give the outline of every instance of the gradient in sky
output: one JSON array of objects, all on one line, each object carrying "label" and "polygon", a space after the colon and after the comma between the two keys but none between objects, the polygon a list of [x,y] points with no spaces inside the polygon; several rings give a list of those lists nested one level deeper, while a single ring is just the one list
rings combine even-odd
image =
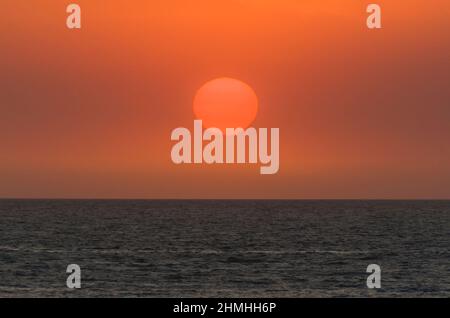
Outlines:
[{"label": "gradient in sky", "polygon": [[[366,26],[366,7],[371,1],[347,0],[168,0],[164,1],[124,0],[75,0],[82,8],[82,30],[68,30],[65,24],[68,1],[42,0],[2,0],[0,23],[0,197],[35,198],[450,198],[450,2],[446,0],[417,0],[373,1],[383,7],[383,30],[369,30]],[[259,96],[259,112],[253,127],[280,127],[280,172],[275,175],[263,176],[258,173],[259,165],[175,166],[170,159],[170,132],[177,127],[192,127],[194,116],[191,104],[196,90],[209,80],[224,76],[239,79],[249,84]]]}]

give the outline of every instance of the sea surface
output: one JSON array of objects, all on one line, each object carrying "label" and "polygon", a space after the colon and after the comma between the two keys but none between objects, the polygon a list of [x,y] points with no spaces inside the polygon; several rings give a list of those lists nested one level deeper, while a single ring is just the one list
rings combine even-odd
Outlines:
[{"label": "sea surface", "polygon": [[[219,201],[71,200],[0,200],[0,297],[389,297],[450,297],[450,201]],[[69,264],[78,264],[81,268],[81,289],[71,290],[66,287],[66,269]],[[381,268],[381,289],[367,289],[368,264],[378,264]]]}]

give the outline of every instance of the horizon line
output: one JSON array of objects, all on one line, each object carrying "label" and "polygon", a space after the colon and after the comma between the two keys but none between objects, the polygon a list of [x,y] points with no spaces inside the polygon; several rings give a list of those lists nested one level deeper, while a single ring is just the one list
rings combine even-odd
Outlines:
[{"label": "horizon line", "polygon": [[37,198],[29,197],[0,197],[0,200],[44,200],[67,201],[71,200],[76,201],[85,201],[89,200],[104,201],[132,201],[130,200],[139,201],[450,201],[450,198],[138,198],[140,197],[132,198],[116,198],[100,197],[96,198],[82,197],[67,198],[61,197],[35,197]]}]

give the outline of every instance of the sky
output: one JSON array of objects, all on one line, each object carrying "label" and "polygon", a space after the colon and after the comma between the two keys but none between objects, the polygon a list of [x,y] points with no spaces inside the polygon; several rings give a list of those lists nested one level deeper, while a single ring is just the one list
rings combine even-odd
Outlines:
[{"label": "sky", "polygon": [[[72,0],[82,8],[82,30],[69,30],[66,26],[68,0],[2,0],[0,16],[0,198],[159,198],[388,199],[450,198],[450,2],[446,0],[416,0],[372,1],[382,6],[382,30],[369,30],[366,26],[366,7],[371,1],[349,0],[177,0],[155,1],[133,0]],[[178,127],[193,127],[194,114],[192,104],[196,92],[205,82],[218,77],[236,78],[251,86],[259,99],[259,111],[252,127],[280,128],[280,171],[273,175],[260,175],[258,165],[175,165],[171,160],[171,131]]]}]

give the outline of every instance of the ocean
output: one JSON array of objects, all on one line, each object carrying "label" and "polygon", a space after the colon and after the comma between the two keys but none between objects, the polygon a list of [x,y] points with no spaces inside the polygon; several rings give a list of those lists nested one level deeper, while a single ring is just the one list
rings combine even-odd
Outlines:
[{"label": "ocean", "polygon": [[[450,297],[450,201],[343,201],[311,200],[299,201],[241,200],[0,200],[0,297],[353,297]],[[69,289],[66,285],[68,264],[78,264],[81,269],[81,289]],[[378,264],[381,269],[381,289],[368,289],[366,268],[369,264]]]}]

